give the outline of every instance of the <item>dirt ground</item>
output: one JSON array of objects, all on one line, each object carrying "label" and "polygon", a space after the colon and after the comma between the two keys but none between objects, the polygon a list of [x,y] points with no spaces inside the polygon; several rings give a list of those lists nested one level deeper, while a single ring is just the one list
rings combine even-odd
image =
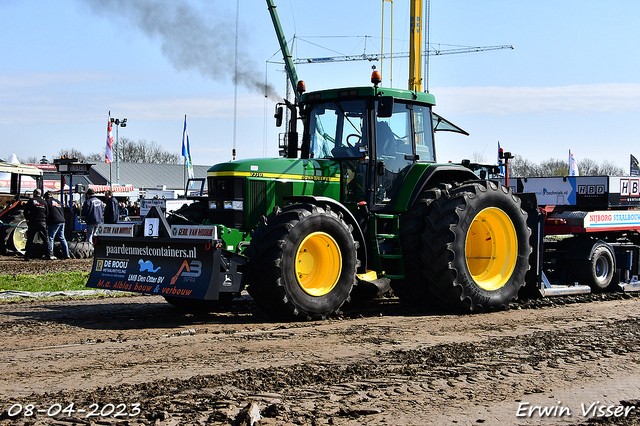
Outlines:
[{"label": "dirt ground", "polygon": [[48,273],[74,271],[90,272],[92,265],[93,259],[62,259],[56,260],[32,259],[26,263],[21,256],[18,255],[14,256],[0,256],[0,275],[16,275],[18,274],[33,275]]},{"label": "dirt ground", "polygon": [[[640,295],[611,294],[524,301],[503,312],[466,316],[407,310],[392,296],[363,305],[346,307],[340,317],[320,322],[274,323],[261,314],[248,296],[236,301],[228,311],[197,316],[181,314],[157,296],[142,296],[8,302],[0,303],[0,425],[96,424],[165,425],[235,424],[278,425],[489,425],[640,424]],[[21,261],[1,259],[1,273],[51,270],[55,268],[89,270],[90,261]]]}]

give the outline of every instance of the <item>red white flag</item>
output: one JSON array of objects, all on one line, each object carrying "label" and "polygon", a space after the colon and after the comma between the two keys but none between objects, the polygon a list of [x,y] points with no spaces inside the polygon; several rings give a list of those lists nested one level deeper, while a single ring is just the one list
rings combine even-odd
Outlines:
[{"label": "red white flag", "polygon": [[579,171],[577,161],[570,149],[569,151],[569,176],[579,176]]},{"label": "red white flag", "polygon": [[109,164],[110,163],[112,162],[112,149],[113,145],[112,124],[110,119],[108,120],[107,133],[106,147],[105,156],[105,163]]}]

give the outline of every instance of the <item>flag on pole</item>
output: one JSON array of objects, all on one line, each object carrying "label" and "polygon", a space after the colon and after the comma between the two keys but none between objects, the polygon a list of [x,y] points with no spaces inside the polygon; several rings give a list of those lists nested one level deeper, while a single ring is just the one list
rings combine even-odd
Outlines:
[{"label": "flag on pole", "polygon": [[569,149],[569,176],[579,176],[579,173],[577,161]]},{"label": "flag on pole", "polygon": [[185,158],[185,162],[188,172],[189,179],[193,179],[194,177],[193,167],[190,150],[189,141],[187,130],[186,115],[185,115],[183,135],[182,142],[182,154]]},{"label": "flag on pole", "polygon": [[107,132],[106,146],[105,157],[105,163],[108,164],[112,162],[112,151],[113,145],[112,124],[110,119],[110,117],[108,121]]},{"label": "flag on pole", "polygon": [[630,156],[630,175],[633,176],[640,176],[640,166],[638,161],[635,156],[631,155]]}]

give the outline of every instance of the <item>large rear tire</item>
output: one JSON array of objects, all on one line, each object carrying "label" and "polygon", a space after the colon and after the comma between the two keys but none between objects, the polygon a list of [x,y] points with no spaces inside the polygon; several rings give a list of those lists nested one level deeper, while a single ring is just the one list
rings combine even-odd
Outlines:
[{"label": "large rear tire", "polygon": [[466,312],[479,312],[488,310],[505,309],[511,301],[517,299],[518,292],[525,282],[525,275],[529,267],[528,261],[531,250],[529,239],[531,232],[527,225],[527,214],[520,206],[520,201],[508,188],[497,182],[489,181],[477,181],[458,185],[443,185],[426,191],[423,197],[415,203],[402,220],[400,232],[402,250],[405,255],[406,278],[394,284],[394,290],[402,300],[427,306],[434,301],[443,308]]},{"label": "large rear tire", "polygon": [[4,213],[0,219],[7,225],[0,228],[0,236],[2,243],[2,254],[17,253],[24,254],[26,246],[26,237],[27,223],[24,217],[23,210],[22,208],[13,208],[13,209]]},{"label": "large rear tire", "polygon": [[76,259],[92,258],[94,255],[94,247],[92,243],[85,241],[67,241],[69,252],[71,258]]},{"label": "large rear tire", "polygon": [[348,300],[355,281],[357,263],[356,244],[350,228],[339,214],[329,208],[306,203],[289,205],[281,209],[277,208],[267,218],[263,217],[252,235],[251,244],[245,252],[249,259],[248,291],[260,308],[272,317],[289,320],[302,320],[321,319],[338,312],[341,306]]},{"label": "large rear tire", "polygon": [[[8,248],[13,251],[24,255],[26,249],[27,237],[26,235],[28,226],[26,221],[23,220],[18,222],[15,226],[12,226],[12,229],[8,237]],[[41,242],[41,240],[38,235],[38,242]]]}]

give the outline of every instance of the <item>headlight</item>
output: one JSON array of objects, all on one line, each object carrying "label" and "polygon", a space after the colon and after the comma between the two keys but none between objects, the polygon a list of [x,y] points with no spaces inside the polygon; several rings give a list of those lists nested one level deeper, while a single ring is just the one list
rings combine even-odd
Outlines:
[{"label": "headlight", "polygon": [[243,210],[243,201],[237,201],[233,200],[235,201],[224,201],[224,209],[227,210]]},{"label": "headlight", "polygon": [[217,209],[217,205],[216,201],[209,201],[209,209],[211,210],[215,210]]}]

